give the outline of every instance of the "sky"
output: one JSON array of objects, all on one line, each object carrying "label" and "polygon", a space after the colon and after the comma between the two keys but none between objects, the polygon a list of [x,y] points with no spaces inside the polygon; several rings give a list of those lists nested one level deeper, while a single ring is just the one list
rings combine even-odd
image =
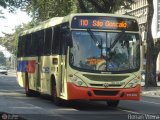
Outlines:
[{"label": "sky", "polygon": [[[8,13],[10,12],[6,9],[4,9],[0,7],[0,11],[1,9],[3,13],[3,16],[6,18],[2,19],[4,18],[0,18],[0,37],[3,37],[4,36],[2,32],[9,33],[14,33],[14,31],[15,27],[24,23],[29,23],[27,22],[31,21],[31,19],[26,13],[19,10],[18,10],[14,13]],[[5,48],[1,46],[0,47],[0,51],[3,51],[6,57],[9,57],[10,56],[9,52],[7,52]]]}]

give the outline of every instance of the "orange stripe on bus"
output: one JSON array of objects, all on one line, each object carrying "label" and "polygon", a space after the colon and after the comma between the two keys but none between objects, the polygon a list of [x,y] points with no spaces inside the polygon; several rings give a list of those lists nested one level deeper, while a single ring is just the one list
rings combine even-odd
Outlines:
[{"label": "orange stripe on bus", "polygon": [[30,60],[29,62],[28,60],[27,72],[30,73],[35,73],[35,60]]}]

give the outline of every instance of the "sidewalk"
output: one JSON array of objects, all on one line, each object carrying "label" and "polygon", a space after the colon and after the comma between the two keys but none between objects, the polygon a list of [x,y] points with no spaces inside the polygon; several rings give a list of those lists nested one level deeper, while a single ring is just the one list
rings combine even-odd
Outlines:
[{"label": "sidewalk", "polygon": [[156,97],[160,97],[160,82],[157,83],[158,86],[156,87],[149,87],[147,88],[144,86],[144,82],[142,82],[141,85],[141,95],[145,96]]}]

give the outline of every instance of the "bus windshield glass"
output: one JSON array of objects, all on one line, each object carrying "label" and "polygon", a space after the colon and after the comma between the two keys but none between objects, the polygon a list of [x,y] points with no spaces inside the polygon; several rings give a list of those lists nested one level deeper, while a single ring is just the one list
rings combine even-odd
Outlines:
[{"label": "bus windshield glass", "polygon": [[140,45],[139,34],[137,33],[116,32],[103,32],[97,31],[99,32],[93,31],[89,31],[91,32],[85,31],[72,31],[72,41],[73,45],[70,50],[70,65],[75,68],[81,70],[100,72],[112,72],[133,71],[139,69],[140,65]]}]

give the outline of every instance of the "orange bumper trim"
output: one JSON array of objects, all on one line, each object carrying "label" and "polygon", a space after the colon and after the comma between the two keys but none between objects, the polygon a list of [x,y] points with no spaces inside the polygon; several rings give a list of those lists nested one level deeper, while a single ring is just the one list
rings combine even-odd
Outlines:
[{"label": "orange bumper trim", "polygon": [[68,100],[140,100],[140,85],[138,85],[134,88],[105,88],[107,89],[103,88],[97,88],[81,87],[75,86],[75,85],[69,82],[68,81],[67,86]]}]

